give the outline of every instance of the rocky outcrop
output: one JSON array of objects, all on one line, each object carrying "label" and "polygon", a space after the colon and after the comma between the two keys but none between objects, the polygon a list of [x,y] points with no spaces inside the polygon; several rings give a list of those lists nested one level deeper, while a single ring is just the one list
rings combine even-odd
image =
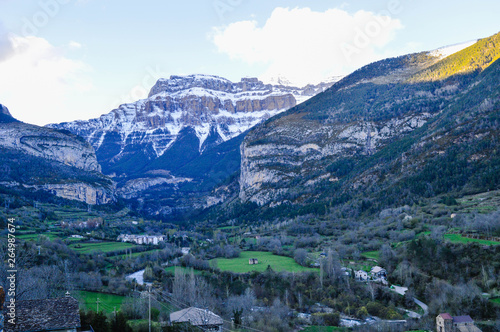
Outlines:
[{"label": "rocky outcrop", "polygon": [[[90,204],[104,204],[114,200],[114,186],[112,181],[100,173],[101,169],[94,150],[90,144],[83,139],[69,132],[22,123],[11,117],[7,108],[1,105],[0,107],[0,129],[0,149],[2,149],[2,162],[5,172],[1,173],[4,180],[0,186],[18,188],[29,190],[43,190],[63,198],[80,201]],[[15,169],[23,169],[23,172],[12,171]]]},{"label": "rocky outcrop", "polygon": [[100,171],[100,167],[93,149],[90,145],[82,139],[70,133],[65,133],[57,130],[16,122],[18,123],[0,123],[0,146],[16,149],[23,152],[34,156],[59,162],[65,165],[79,168],[88,171]]},{"label": "rocky outcrop", "polygon": [[428,112],[396,118],[383,122],[374,122],[370,121],[350,123],[321,124],[311,120],[301,119],[276,128],[263,136],[263,131],[259,127],[248,135],[241,147],[240,199],[257,203],[261,205],[267,204],[288,192],[291,188],[289,184],[295,179],[300,178],[307,179],[309,174],[318,174],[315,178],[307,180],[304,185],[315,184],[320,181],[336,182],[337,178],[326,171],[326,167],[329,161],[349,156],[373,154],[393,138],[414,130],[424,125],[431,116]]},{"label": "rocky outcrop", "polygon": [[0,105],[0,114],[7,115],[7,116],[11,116],[10,112],[9,112],[8,108],[1,104]]},{"label": "rocky outcrop", "polygon": [[113,192],[109,188],[93,185],[86,183],[69,183],[65,184],[47,184],[37,187],[40,189],[48,191],[57,196],[67,199],[80,201],[92,205],[97,205],[109,203],[115,199]]},{"label": "rocky outcrop", "polygon": [[193,180],[189,178],[181,178],[173,176],[167,178],[165,177],[143,178],[139,178],[127,181],[117,192],[120,196],[128,199],[138,197],[140,193],[152,187],[165,184],[171,185],[175,185],[179,183],[187,182],[191,182]]}]

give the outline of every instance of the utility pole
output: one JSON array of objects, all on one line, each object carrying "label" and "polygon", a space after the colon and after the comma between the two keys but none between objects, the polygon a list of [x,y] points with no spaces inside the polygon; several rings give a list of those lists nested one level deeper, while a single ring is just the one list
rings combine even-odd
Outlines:
[{"label": "utility pole", "polygon": [[98,297],[96,301],[97,307],[97,313],[99,313],[99,304],[100,300]]},{"label": "utility pole", "polygon": [[148,286],[149,290],[149,332],[151,332],[151,286]]}]

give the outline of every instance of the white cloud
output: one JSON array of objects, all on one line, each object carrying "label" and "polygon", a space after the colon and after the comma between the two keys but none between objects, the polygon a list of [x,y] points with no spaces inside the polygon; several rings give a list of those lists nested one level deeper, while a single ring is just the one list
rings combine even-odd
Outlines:
[{"label": "white cloud", "polygon": [[75,41],[70,41],[68,45],[70,49],[72,49],[76,50],[82,48],[82,45],[79,43]]},{"label": "white cloud", "polygon": [[388,11],[384,14],[361,11],[352,14],[340,9],[330,9],[324,12],[317,12],[307,8],[276,8],[261,28],[256,21],[244,21],[236,22],[224,27],[214,28],[210,37],[220,52],[225,53],[232,59],[241,60],[247,63],[267,63],[267,71],[259,77],[267,82],[271,77],[284,76],[297,85],[319,82],[330,76],[347,74],[356,68],[382,58],[386,55],[381,49],[393,39],[396,30],[403,27],[398,19],[391,18]]},{"label": "white cloud", "polygon": [[0,102],[8,107],[14,117],[25,122],[42,125],[53,122],[68,121],[80,117],[84,118],[87,111],[75,101],[84,99],[85,93],[92,89],[92,84],[86,73],[90,71],[90,67],[83,62],[65,57],[62,50],[50,44],[47,40],[37,37],[22,37],[15,35],[8,35],[9,57],[0,58]]}]

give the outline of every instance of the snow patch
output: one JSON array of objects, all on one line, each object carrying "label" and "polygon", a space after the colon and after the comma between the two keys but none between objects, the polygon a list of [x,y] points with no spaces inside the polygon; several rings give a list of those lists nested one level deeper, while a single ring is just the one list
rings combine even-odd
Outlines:
[{"label": "snow patch", "polygon": [[452,45],[443,47],[429,52],[429,55],[443,59],[451,55],[475,44],[478,40],[473,40],[466,42]]}]

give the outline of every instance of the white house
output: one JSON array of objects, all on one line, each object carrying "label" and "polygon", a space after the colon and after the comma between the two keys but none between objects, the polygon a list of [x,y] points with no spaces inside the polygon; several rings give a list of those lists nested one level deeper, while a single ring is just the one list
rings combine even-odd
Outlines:
[{"label": "white house", "polygon": [[140,235],[120,234],[117,239],[118,241],[127,242],[134,242],[138,244],[150,244],[157,245],[159,242],[164,241],[165,236],[161,235]]},{"label": "white house", "polygon": [[374,266],[371,270],[370,272],[372,276],[373,277],[379,279],[386,279],[387,275],[387,274],[386,270],[378,266]]},{"label": "white house", "polygon": [[358,280],[364,281],[368,280],[368,273],[362,270],[359,270],[355,272],[355,279]]}]

